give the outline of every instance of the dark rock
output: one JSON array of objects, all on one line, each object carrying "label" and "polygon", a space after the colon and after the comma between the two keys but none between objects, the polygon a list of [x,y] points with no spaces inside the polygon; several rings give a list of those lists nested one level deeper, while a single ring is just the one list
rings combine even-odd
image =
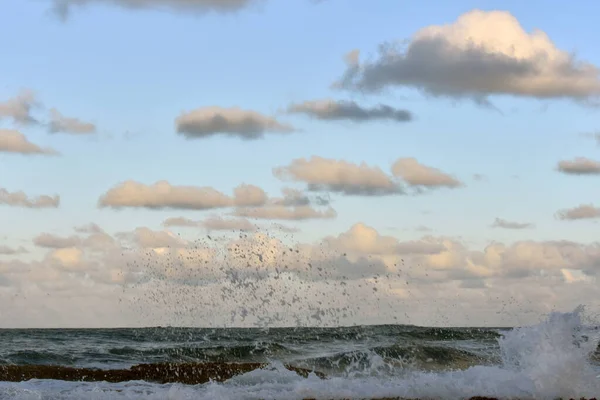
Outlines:
[{"label": "dark rock", "polygon": [[[155,364],[140,364],[127,369],[117,369],[105,370],[89,368],[77,368],[61,366],[37,365],[8,365],[0,366],[0,381],[26,381],[32,379],[49,379],[71,381],[96,381],[119,382],[134,380],[142,380],[150,382],[165,383],[176,382],[186,384],[196,384],[205,383],[211,380],[221,382],[231,378],[231,377],[265,367],[268,364],[256,363],[157,363]],[[287,369],[295,372],[304,377],[309,376],[310,370],[286,365]],[[315,370],[316,375],[323,379],[325,375]]]}]

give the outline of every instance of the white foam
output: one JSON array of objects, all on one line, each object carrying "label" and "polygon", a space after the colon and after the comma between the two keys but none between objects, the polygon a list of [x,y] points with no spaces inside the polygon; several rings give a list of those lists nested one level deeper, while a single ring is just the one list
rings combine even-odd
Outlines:
[{"label": "white foam", "polygon": [[113,384],[35,380],[17,383],[0,382],[0,399],[175,399],[220,399],[235,400],[264,398],[288,400],[308,398],[331,399],[351,398],[410,397],[449,399],[459,399],[477,395],[504,398],[528,398],[543,399],[591,397],[600,395],[600,378],[588,358],[597,346],[598,337],[585,336],[582,324],[582,307],[570,313],[555,313],[550,315],[546,321],[534,326],[515,329],[509,332],[500,340],[503,362],[502,366],[476,366],[466,370],[441,373],[412,372],[396,377],[385,374],[373,375],[373,371],[381,371],[381,365],[376,364],[372,373],[354,374],[322,380],[313,374],[305,379],[285,369],[279,362],[264,370],[257,370],[235,377],[224,383],[211,383],[193,386],[174,384],[161,385],[135,381]]}]

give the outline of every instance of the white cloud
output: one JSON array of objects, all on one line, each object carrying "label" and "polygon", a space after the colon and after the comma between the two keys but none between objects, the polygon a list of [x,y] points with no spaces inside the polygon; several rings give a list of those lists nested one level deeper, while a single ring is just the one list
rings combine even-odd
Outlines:
[{"label": "white cloud", "polygon": [[599,71],[596,66],[576,59],[568,52],[557,48],[548,36],[541,30],[526,32],[515,17],[506,11],[492,11],[472,10],[462,15],[453,23],[425,27],[416,32],[404,48],[388,42],[381,46],[377,57],[372,61],[361,62],[358,50],[347,56],[348,68],[337,86],[365,92],[376,92],[392,87],[409,87],[419,89],[430,95],[460,98],[471,98],[484,103],[488,95],[509,95],[539,98],[567,98],[582,100],[598,96],[600,89]]},{"label": "white cloud", "polygon": [[53,250],[47,255],[47,259],[49,259],[51,264],[57,264],[59,267],[69,271],[74,270],[83,270],[86,266],[86,265],[83,259],[83,250],[79,248],[75,247],[67,247],[63,248],[58,248]]},{"label": "white cloud", "polygon": [[391,236],[385,236],[381,235],[373,228],[361,223],[357,223],[351,227],[349,231],[343,233],[336,237],[328,237],[324,239],[329,246],[343,252],[357,253],[369,255],[396,255],[419,254],[436,254],[446,249],[443,245],[426,240],[406,242],[401,242],[397,239]]}]

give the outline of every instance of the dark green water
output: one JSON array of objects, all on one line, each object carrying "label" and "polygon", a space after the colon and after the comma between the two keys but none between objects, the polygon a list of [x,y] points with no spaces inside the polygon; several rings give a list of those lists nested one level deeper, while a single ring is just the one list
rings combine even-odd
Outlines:
[{"label": "dark green water", "polygon": [[408,366],[420,369],[463,368],[470,365],[494,363],[499,361],[497,340],[500,335],[498,329],[455,328],[449,329],[386,325],[378,326],[331,328],[212,329],[180,328],[108,329],[52,329],[0,330],[0,364],[37,364],[108,368],[127,367],[135,364],[157,362],[267,362],[276,360],[326,371],[345,370],[350,367],[362,368],[375,360],[382,360],[389,365]]}]

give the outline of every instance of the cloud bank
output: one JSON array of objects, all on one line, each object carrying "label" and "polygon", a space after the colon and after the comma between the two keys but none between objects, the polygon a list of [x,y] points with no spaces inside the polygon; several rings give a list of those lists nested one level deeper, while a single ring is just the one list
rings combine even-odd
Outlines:
[{"label": "cloud bank", "polygon": [[[336,325],[358,321],[373,323],[392,320],[415,323],[425,318],[450,312],[464,302],[492,325],[498,321],[483,316],[506,316],[491,311],[506,308],[506,301],[530,301],[536,312],[548,312],[555,304],[578,300],[567,293],[591,293],[597,289],[592,282],[600,271],[600,243],[584,244],[566,241],[518,241],[512,244],[492,243],[480,249],[471,248],[455,238],[426,235],[417,240],[403,241],[393,236],[386,236],[364,223],[356,223],[340,235],[327,236],[314,243],[291,243],[266,233],[252,232],[233,238],[192,241],[166,230],[155,230],[145,227],[110,235],[94,224],[74,229],[75,234],[63,236],[41,234],[33,240],[48,250],[39,260],[25,261],[0,259],[0,269],[10,285],[0,287],[2,294],[27,293],[29,309],[23,309],[18,302],[8,310],[2,325],[33,324],[39,326],[70,326],[65,315],[81,324],[87,318],[78,314],[98,309],[96,324],[105,324],[124,312],[123,319],[129,326],[170,322],[182,324],[184,320],[193,325],[201,316],[223,316],[215,323],[242,326],[285,325]],[[106,296],[125,301],[116,313],[116,303],[96,301]],[[71,309],[62,299],[78,302],[79,311]],[[37,307],[45,312],[31,313],[33,304]]]}]

